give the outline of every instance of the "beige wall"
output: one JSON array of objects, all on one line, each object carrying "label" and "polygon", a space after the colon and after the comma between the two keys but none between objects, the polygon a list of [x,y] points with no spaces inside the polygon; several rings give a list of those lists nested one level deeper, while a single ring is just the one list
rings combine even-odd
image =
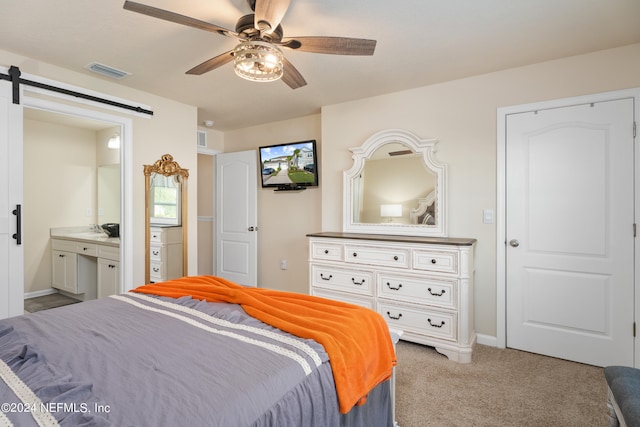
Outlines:
[{"label": "beige wall", "polygon": [[207,140],[207,144],[204,148],[204,154],[198,154],[198,203],[197,207],[198,211],[198,228],[197,232],[198,244],[198,260],[197,273],[201,275],[213,275],[215,272],[214,249],[215,245],[215,214],[214,210],[215,172],[215,157],[212,153],[220,153],[224,151],[224,133],[220,131],[207,127],[199,127],[197,130],[206,132]]},{"label": "beige wall", "polygon": [[[259,190],[259,285],[297,292],[307,292],[308,281],[306,233],[318,230],[327,231],[342,231],[342,172],[353,165],[349,148],[361,145],[372,134],[384,129],[399,128],[411,131],[421,137],[438,139],[436,160],[448,164],[449,175],[448,200],[449,235],[453,237],[470,237],[478,239],[476,255],[476,287],[475,300],[476,328],[479,333],[491,337],[496,336],[496,225],[482,223],[482,209],[496,209],[496,110],[500,107],[640,86],[640,44],[563,59],[341,104],[323,107],[321,115],[273,123],[224,133],[225,152],[255,149],[259,146],[315,137],[319,142],[320,187],[299,193],[275,193],[270,190]],[[279,270],[280,259],[289,260],[289,271]]]},{"label": "beige wall", "polygon": [[[496,109],[500,107],[640,86],[640,44],[630,46],[483,75],[352,102],[324,107],[321,114],[228,132],[215,135],[216,145],[223,143],[226,152],[255,149],[259,146],[313,138],[318,140],[320,187],[292,193],[259,189],[259,262],[258,278],[260,286],[299,292],[307,292],[308,281],[306,233],[316,231],[336,231],[342,229],[342,172],[351,166],[351,154],[348,148],[361,145],[372,133],[389,128],[407,129],[424,138],[439,139],[437,159],[449,165],[448,220],[450,237],[477,237],[475,312],[477,332],[489,336],[496,335],[496,226],[482,223],[482,209],[496,209]],[[190,195],[197,195],[196,108],[98,79],[0,51],[0,65],[18,65],[23,71],[149,104],[156,113],[152,119],[135,118],[133,147],[134,182],[134,212],[142,212],[144,196],[143,164],[149,164],[165,153],[171,153],[180,164],[191,171],[189,186]],[[134,282],[141,283],[144,272],[144,217],[135,214],[133,227],[134,239]],[[190,227],[190,272],[197,271],[196,227]],[[196,224],[196,197],[189,197],[189,224]],[[288,259],[289,270],[280,270],[281,259]]]},{"label": "beige wall", "polygon": [[406,129],[421,137],[438,139],[436,159],[448,165],[449,176],[448,195],[448,214],[449,236],[478,238],[476,254],[476,281],[475,304],[476,328],[479,333],[489,336],[496,336],[496,226],[482,223],[482,212],[484,208],[496,209],[496,108],[501,107],[640,86],[640,43],[636,45],[553,61],[444,83],[338,105],[327,106],[322,109],[322,130],[323,148],[321,157],[322,191],[322,231],[337,231],[342,229],[341,210],[336,208],[342,196],[342,171],[351,166],[351,157],[348,148],[360,145],[372,134],[383,129],[395,128]]},{"label": "beige wall", "polygon": [[[308,293],[308,254],[306,233],[319,231],[321,226],[320,214],[321,190],[323,184],[322,165],[320,163],[320,187],[312,187],[300,192],[276,192],[272,189],[262,189],[258,182],[258,286],[302,293]],[[318,143],[317,149],[320,155],[323,149],[320,134],[320,115],[312,115],[297,119],[278,122],[225,133],[225,152],[256,150],[260,146],[313,139]],[[335,198],[327,202],[335,209],[341,209],[341,202]],[[280,261],[287,259],[288,270],[280,270]]]},{"label": "beige wall", "polygon": [[129,229],[133,235],[133,251],[132,255],[133,282],[124,285],[133,288],[144,283],[144,259],[145,255],[144,228],[144,184],[143,165],[152,164],[166,153],[172,154],[174,158],[182,167],[190,170],[188,215],[189,233],[188,247],[189,251],[188,272],[197,272],[197,146],[196,141],[197,119],[197,108],[148,93],[131,89],[106,79],[94,77],[82,72],[71,71],[29,58],[0,50],[0,65],[8,67],[12,65],[19,67],[22,72],[50,79],[137,102],[137,103],[149,105],[154,114],[151,118],[141,117],[133,117],[129,114],[111,110],[107,111],[108,114],[132,117],[133,125],[133,141],[122,141],[132,145],[132,154],[131,158],[133,177],[130,184],[133,192],[132,206],[128,207],[133,213],[133,219]]},{"label": "beige wall", "polygon": [[[51,285],[51,257],[49,241],[50,228],[88,225],[96,222],[97,191],[96,160],[97,135],[95,131],[32,120],[24,120],[24,203],[25,293],[40,291],[49,289]],[[87,208],[91,209],[91,215],[87,216]]]},{"label": "beige wall", "polygon": [[214,263],[213,259],[214,251],[214,203],[213,199],[214,195],[214,156],[205,154],[198,154],[198,199],[197,203],[198,215],[197,235],[198,241],[198,266],[197,273],[201,275],[213,275],[214,271]]}]

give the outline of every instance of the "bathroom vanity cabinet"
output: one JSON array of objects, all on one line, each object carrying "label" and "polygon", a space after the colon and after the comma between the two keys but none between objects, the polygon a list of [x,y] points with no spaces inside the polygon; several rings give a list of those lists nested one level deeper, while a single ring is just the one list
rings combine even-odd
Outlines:
[{"label": "bathroom vanity cabinet", "polygon": [[97,272],[97,298],[100,298],[120,293],[120,266],[119,257],[120,259],[119,247],[114,247],[102,245],[98,245]]},{"label": "bathroom vanity cabinet", "polygon": [[52,287],[72,297],[83,301],[120,293],[120,251],[118,238],[110,238],[96,233],[78,232],[68,231],[64,229],[52,229],[51,240],[52,274]]},{"label": "bathroom vanity cabinet", "polygon": [[[91,285],[95,280],[94,278],[96,274],[95,264],[82,255],[79,257],[77,243],[72,241],[52,239],[52,287],[74,294],[84,294],[88,292],[87,299],[91,299],[95,298],[95,293]],[[80,248],[81,253],[84,249]]]}]

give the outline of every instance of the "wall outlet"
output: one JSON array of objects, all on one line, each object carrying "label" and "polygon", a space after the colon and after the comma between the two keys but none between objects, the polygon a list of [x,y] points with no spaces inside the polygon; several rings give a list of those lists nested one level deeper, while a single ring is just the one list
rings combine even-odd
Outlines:
[{"label": "wall outlet", "polygon": [[280,263],[280,269],[283,270],[287,270],[288,266],[288,263],[286,259],[282,259]]},{"label": "wall outlet", "polygon": [[93,214],[92,208],[86,208],[86,215],[87,217],[91,217]]}]

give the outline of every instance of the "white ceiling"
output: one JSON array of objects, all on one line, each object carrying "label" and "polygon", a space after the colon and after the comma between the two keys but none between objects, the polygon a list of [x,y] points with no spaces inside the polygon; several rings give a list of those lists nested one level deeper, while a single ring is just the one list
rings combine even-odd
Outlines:
[{"label": "white ceiling", "polygon": [[[223,131],[316,113],[323,106],[412,88],[518,66],[640,42],[640,0],[294,0],[282,22],[285,36],[336,36],[377,39],[376,53],[371,57],[325,55],[284,50],[285,54],[307,80],[308,85],[293,91],[282,82],[254,83],[236,77],[231,63],[201,76],[185,75],[188,69],[233,47],[238,42],[234,39],[123,10],[124,0],[0,0],[0,48],[15,53],[83,73],[91,73],[83,67],[92,62],[99,62],[133,74],[118,83],[198,107],[199,125],[205,120],[214,120],[214,128]],[[236,19],[250,11],[245,0],[136,0],[142,3],[210,22],[234,30]]]}]

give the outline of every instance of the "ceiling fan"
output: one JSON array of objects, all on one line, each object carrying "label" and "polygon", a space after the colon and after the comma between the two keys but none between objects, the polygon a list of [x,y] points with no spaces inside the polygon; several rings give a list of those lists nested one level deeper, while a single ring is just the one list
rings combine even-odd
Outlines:
[{"label": "ceiling fan", "polygon": [[240,43],[235,48],[210,59],[188,70],[186,74],[201,75],[234,60],[234,70],[239,76],[249,80],[260,81],[269,81],[281,78],[293,90],[308,84],[296,68],[285,58],[280,49],[281,47],[305,52],[344,55],[374,55],[376,40],[336,37],[314,36],[296,37],[285,37],[280,23],[287,11],[291,0],[247,0],[253,12],[239,18],[234,31],[203,21],[165,10],[127,0],[124,4],[124,9],[172,22],[238,39]]}]

